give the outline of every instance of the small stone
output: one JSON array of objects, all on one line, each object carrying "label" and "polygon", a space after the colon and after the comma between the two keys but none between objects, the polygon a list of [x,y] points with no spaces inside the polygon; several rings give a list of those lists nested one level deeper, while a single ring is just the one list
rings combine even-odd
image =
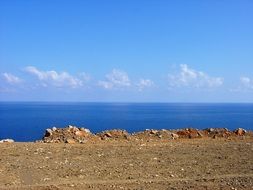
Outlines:
[{"label": "small stone", "polygon": [[51,180],[51,178],[44,178],[43,181],[47,181]]}]

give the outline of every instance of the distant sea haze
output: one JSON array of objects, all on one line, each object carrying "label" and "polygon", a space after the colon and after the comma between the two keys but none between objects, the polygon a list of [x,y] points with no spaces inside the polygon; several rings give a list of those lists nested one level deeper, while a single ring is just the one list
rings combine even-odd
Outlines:
[{"label": "distant sea haze", "polygon": [[27,103],[15,102],[0,102],[0,139],[7,138],[11,138],[17,141],[34,141],[42,138],[46,128],[50,128],[54,126],[59,127],[64,127],[70,124],[75,126],[88,128],[94,133],[105,130],[112,129],[124,129],[130,132],[134,132],[149,129],[175,129],[191,127],[202,129],[212,127],[218,127],[227,128],[231,130],[241,127],[247,130],[253,130],[253,104],[230,104],[178,103],[54,103],[50,102],[46,103],[32,102]]}]

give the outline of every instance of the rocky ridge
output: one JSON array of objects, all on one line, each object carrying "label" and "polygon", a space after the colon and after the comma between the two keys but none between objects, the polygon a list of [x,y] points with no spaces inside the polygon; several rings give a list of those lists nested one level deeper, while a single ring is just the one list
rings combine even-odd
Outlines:
[{"label": "rocky ridge", "polygon": [[174,130],[169,130],[163,129],[161,130],[147,129],[144,131],[139,132],[130,134],[126,130],[116,129],[103,131],[95,134],[91,133],[90,129],[84,128],[79,128],[75,126],[70,125],[64,128],[58,128],[54,127],[51,129],[46,129],[43,139],[38,142],[49,143],[67,143],[71,144],[78,143],[94,142],[104,140],[117,140],[136,141],[173,140],[181,138],[182,139],[205,138],[226,138],[241,137],[239,138],[253,137],[252,132],[247,132],[245,129],[239,128],[233,131],[231,131],[225,128],[209,128],[201,130],[190,128]]}]

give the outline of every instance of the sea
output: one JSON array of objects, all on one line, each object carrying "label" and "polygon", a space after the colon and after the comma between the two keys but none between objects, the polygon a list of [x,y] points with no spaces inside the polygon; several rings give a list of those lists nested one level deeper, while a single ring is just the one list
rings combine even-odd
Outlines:
[{"label": "sea", "polygon": [[209,128],[226,128],[233,130],[240,127],[249,130],[253,130],[253,104],[225,103],[89,103],[77,102],[73,103],[65,102],[0,102],[0,139],[10,138],[20,142],[40,140],[43,136],[45,129],[54,127],[62,128],[68,125],[73,125],[88,128],[94,133],[111,129],[124,129],[131,133],[148,129],[178,129],[191,127],[200,129]]}]

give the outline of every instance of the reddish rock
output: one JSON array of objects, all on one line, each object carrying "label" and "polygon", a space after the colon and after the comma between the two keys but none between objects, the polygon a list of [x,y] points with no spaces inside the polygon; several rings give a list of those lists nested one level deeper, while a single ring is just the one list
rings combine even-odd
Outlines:
[{"label": "reddish rock", "polygon": [[188,137],[189,136],[189,132],[186,130],[180,130],[182,131],[178,131],[177,134],[178,135],[180,136],[178,137]]},{"label": "reddish rock", "polygon": [[242,128],[239,128],[235,130],[234,133],[239,136],[241,136],[245,135],[246,132],[247,131]]},{"label": "reddish rock", "polygon": [[43,142],[48,143],[67,143],[67,140],[65,139],[74,139],[76,143],[77,142],[85,142],[88,140],[92,139],[94,136],[90,131],[90,130],[84,128],[80,128],[80,129],[74,126],[70,126],[72,125],[69,126],[65,128],[58,128],[54,127],[51,129],[47,129],[45,134],[43,138]]},{"label": "reddish rock", "polygon": [[189,138],[197,138],[201,137],[199,134],[198,130],[194,129],[188,129],[189,133]]},{"label": "reddish rock", "polygon": [[129,135],[129,133],[127,131],[123,130],[111,130],[107,131],[104,131],[95,135],[99,136],[102,140],[109,139],[128,139]]},{"label": "reddish rock", "polygon": [[178,134],[180,138],[198,138],[202,137],[201,133],[196,129],[195,129],[189,128],[191,129],[185,129],[178,131],[177,132],[177,136]]},{"label": "reddish rock", "polygon": [[226,138],[230,136],[231,134],[231,132],[226,128],[207,128],[209,129],[205,129],[203,132],[206,134],[208,135],[206,136],[213,137],[215,135],[217,137],[224,137]]}]

